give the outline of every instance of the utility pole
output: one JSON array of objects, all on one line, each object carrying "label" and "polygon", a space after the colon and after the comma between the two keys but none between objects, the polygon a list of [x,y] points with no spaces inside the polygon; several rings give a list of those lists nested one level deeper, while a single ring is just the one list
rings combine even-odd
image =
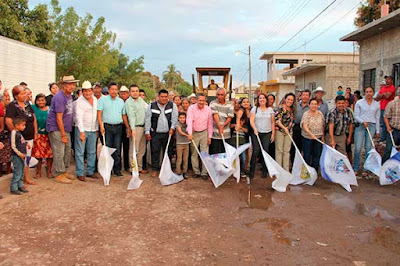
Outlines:
[{"label": "utility pole", "polygon": [[251,48],[250,44],[248,49],[249,63],[249,93],[248,97],[250,102],[253,102],[252,98],[252,94],[251,79],[251,72],[252,74],[251,69]]}]

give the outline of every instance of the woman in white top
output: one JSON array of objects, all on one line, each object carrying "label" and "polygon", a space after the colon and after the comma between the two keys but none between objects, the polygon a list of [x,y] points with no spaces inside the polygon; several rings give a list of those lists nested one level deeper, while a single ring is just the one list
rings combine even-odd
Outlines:
[{"label": "woman in white top", "polygon": [[[371,136],[379,139],[380,125],[380,104],[373,99],[374,91],[373,87],[368,87],[364,89],[365,97],[357,102],[355,106],[354,114],[355,122],[355,128],[354,137],[355,145],[354,166],[354,170],[359,172],[360,175],[362,169],[360,165],[361,150],[365,139],[365,153],[367,158],[369,152],[372,148],[372,144],[368,135],[367,128],[370,130]],[[363,175],[367,175],[364,172]]]},{"label": "woman in white top", "polygon": [[250,124],[253,130],[251,137],[253,148],[252,156],[250,163],[250,178],[254,178],[254,174],[256,166],[256,162],[257,158],[261,155],[262,167],[262,178],[267,178],[267,169],[261,152],[261,148],[259,144],[257,138],[257,134],[259,137],[264,150],[268,151],[269,144],[274,141],[275,135],[275,118],[273,108],[268,106],[267,102],[267,98],[265,94],[261,93],[257,98],[257,105],[252,108],[250,116]]}]

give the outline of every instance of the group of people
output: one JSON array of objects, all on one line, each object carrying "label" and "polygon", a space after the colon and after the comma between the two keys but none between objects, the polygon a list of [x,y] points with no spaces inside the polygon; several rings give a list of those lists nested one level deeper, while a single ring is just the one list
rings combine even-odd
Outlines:
[{"label": "group of people", "polygon": [[[158,176],[161,164],[161,152],[172,156],[176,155],[176,172],[187,178],[192,167],[194,178],[208,179],[207,169],[201,163],[198,153],[202,151],[212,154],[225,153],[225,142],[237,147],[251,141],[253,149],[240,154],[241,176],[254,178],[257,162],[262,163],[261,177],[265,178],[268,174],[261,151],[266,150],[285,170],[289,171],[297,148],[302,154],[307,163],[318,171],[323,142],[327,143],[353,160],[351,146],[354,141],[354,168],[360,176],[366,175],[361,164],[361,151],[363,147],[367,157],[372,145],[368,133],[387,143],[383,161],[389,159],[393,138],[398,145],[400,141],[400,99],[393,84],[393,78],[389,76],[376,95],[373,87],[364,88],[364,98],[348,91],[344,96],[340,87],[335,100],[335,108],[330,110],[323,98],[325,91],[320,87],[313,91],[303,90],[297,96],[293,93],[287,93],[276,107],[274,94],[259,93],[252,107],[250,99],[228,100],[225,89],[216,87],[216,99],[208,103],[206,94],[199,93],[185,98],[163,89],[159,91],[155,101],[148,104],[145,100],[145,92],[136,85],[120,86],[113,82],[103,89],[99,83],[93,85],[88,81],[84,81],[75,98],[73,94],[78,81],[72,76],[64,76],[59,84],[53,83],[49,85],[50,95],[37,94],[33,103],[31,94],[25,83],[14,87],[11,92],[15,100],[6,104],[7,91],[0,88],[3,105],[0,105],[0,153],[9,155],[0,157],[0,163],[8,165],[13,162],[13,177],[11,183],[11,193],[19,195],[27,193],[26,184],[36,184],[29,177],[27,159],[33,157],[39,160],[35,177],[40,179],[43,163],[47,170],[47,176],[60,183],[69,184],[76,178],[84,183],[87,178],[101,178],[97,171],[97,141],[117,150],[112,155],[114,162],[112,173],[114,177],[122,177],[122,169],[132,172],[133,149],[135,148],[139,173],[144,174],[148,172],[147,165],[151,166],[153,177]],[[68,172],[72,146],[76,165],[76,175]]]}]

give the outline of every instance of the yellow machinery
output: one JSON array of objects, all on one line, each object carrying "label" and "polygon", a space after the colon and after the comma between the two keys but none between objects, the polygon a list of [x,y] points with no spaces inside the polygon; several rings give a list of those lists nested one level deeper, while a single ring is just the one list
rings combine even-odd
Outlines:
[{"label": "yellow machinery", "polygon": [[196,87],[195,79],[195,75],[192,73],[193,91],[195,94],[200,93],[204,93],[208,96],[208,100],[210,101],[216,98],[216,86],[212,86],[208,89],[209,84],[203,85],[203,76],[209,76],[207,77],[216,76],[223,76],[223,85],[227,93],[231,98],[232,88],[232,75],[230,75],[230,68],[207,67],[198,67],[196,68],[198,79],[198,87]]}]

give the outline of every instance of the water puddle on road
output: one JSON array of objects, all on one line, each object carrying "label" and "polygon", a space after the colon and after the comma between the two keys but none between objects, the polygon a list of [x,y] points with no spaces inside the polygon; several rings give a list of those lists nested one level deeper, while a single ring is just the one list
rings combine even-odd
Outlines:
[{"label": "water puddle on road", "polygon": [[287,219],[269,218],[262,218],[264,219],[259,219],[251,223],[244,224],[248,227],[252,227],[260,223],[265,223],[267,227],[274,235],[274,240],[279,243],[291,246],[295,245],[294,244],[292,240],[284,234],[284,230],[292,227],[292,223],[288,220]]},{"label": "water puddle on road", "polygon": [[399,254],[400,252],[400,233],[395,230],[389,227],[376,227],[374,231],[371,238],[372,242],[378,244],[395,253]]},{"label": "water puddle on road", "polygon": [[270,191],[264,188],[251,188],[247,187],[244,189],[240,190],[240,195],[241,199],[247,203],[248,208],[256,209],[267,210],[273,205],[272,198],[273,191]]},{"label": "water puddle on road", "polygon": [[361,215],[369,217],[375,217],[383,220],[387,220],[392,221],[396,223],[400,223],[400,218],[392,215],[385,210],[361,203],[359,203],[348,197],[342,194],[338,193],[333,193],[329,195],[328,194],[327,198],[331,203],[340,208],[347,209],[351,211],[355,214]]}]

